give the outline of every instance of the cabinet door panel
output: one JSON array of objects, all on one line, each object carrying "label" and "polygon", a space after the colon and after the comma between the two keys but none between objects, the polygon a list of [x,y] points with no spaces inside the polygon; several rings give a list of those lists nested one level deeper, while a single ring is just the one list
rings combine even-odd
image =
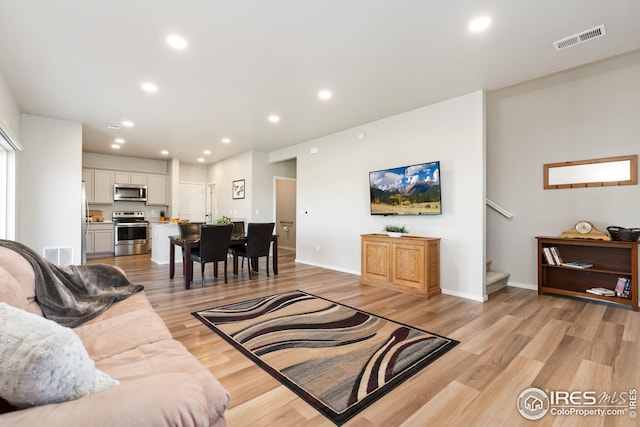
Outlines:
[{"label": "cabinet door panel", "polygon": [[364,261],[364,269],[363,273],[368,280],[383,281],[389,281],[390,265],[390,245],[387,243],[365,241],[363,247],[363,255],[366,259]]},{"label": "cabinet door panel", "polygon": [[420,289],[424,288],[424,276],[425,272],[424,263],[424,245],[393,244],[393,249],[394,258],[393,267],[393,274],[392,278],[393,282],[401,285],[414,287]]},{"label": "cabinet door panel", "polygon": [[96,230],[94,240],[94,248],[95,252],[114,252],[114,230]]},{"label": "cabinet door panel", "polygon": [[101,170],[94,170],[94,203],[107,204],[113,204],[113,195],[114,173],[113,171]]}]

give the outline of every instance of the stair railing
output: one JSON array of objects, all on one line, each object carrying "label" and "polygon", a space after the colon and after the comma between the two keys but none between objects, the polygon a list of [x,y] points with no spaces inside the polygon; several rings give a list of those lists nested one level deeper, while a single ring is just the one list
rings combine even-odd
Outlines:
[{"label": "stair railing", "polygon": [[510,212],[505,209],[490,199],[488,197],[486,200],[486,204],[497,212],[499,213],[508,219],[510,219],[513,217],[513,213]]}]

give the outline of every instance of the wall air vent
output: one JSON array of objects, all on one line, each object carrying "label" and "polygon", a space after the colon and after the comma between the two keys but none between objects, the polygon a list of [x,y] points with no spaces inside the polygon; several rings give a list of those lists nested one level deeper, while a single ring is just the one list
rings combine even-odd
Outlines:
[{"label": "wall air vent", "polygon": [[556,50],[561,50],[570,47],[574,46],[592,39],[604,36],[606,33],[604,24],[599,26],[589,29],[582,32],[565,38],[558,41],[552,42]]}]

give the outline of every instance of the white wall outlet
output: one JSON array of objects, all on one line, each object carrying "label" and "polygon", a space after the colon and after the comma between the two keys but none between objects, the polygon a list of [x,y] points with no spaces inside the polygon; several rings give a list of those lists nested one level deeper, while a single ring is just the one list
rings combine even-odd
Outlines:
[{"label": "white wall outlet", "polygon": [[316,251],[319,252],[320,252],[320,245],[317,245],[316,247]]},{"label": "white wall outlet", "polygon": [[260,210],[258,209],[256,209],[255,212],[256,215],[259,215]]}]

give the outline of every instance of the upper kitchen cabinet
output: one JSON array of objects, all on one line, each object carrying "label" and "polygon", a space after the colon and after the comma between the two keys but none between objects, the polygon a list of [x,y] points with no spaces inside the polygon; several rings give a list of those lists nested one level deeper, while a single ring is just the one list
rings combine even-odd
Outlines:
[{"label": "upper kitchen cabinet", "polygon": [[85,190],[88,203],[101,204],[113,204],[114,171],[94,169],[83,169],[82,172],[83,181],[85,182]]},{"label": "upper kitchen cabinet", "polygon": [[119,171],[115,171],[115,184],[128,184],[143,185],[147,185],[147,174],[143,173],[133,172]]},{"label": "upper kitchen cabinet", "polygon": [[167,184],[167,175],[155,174],[146,174],[147,182],[147,200],[146,205],[168,205]]}]

